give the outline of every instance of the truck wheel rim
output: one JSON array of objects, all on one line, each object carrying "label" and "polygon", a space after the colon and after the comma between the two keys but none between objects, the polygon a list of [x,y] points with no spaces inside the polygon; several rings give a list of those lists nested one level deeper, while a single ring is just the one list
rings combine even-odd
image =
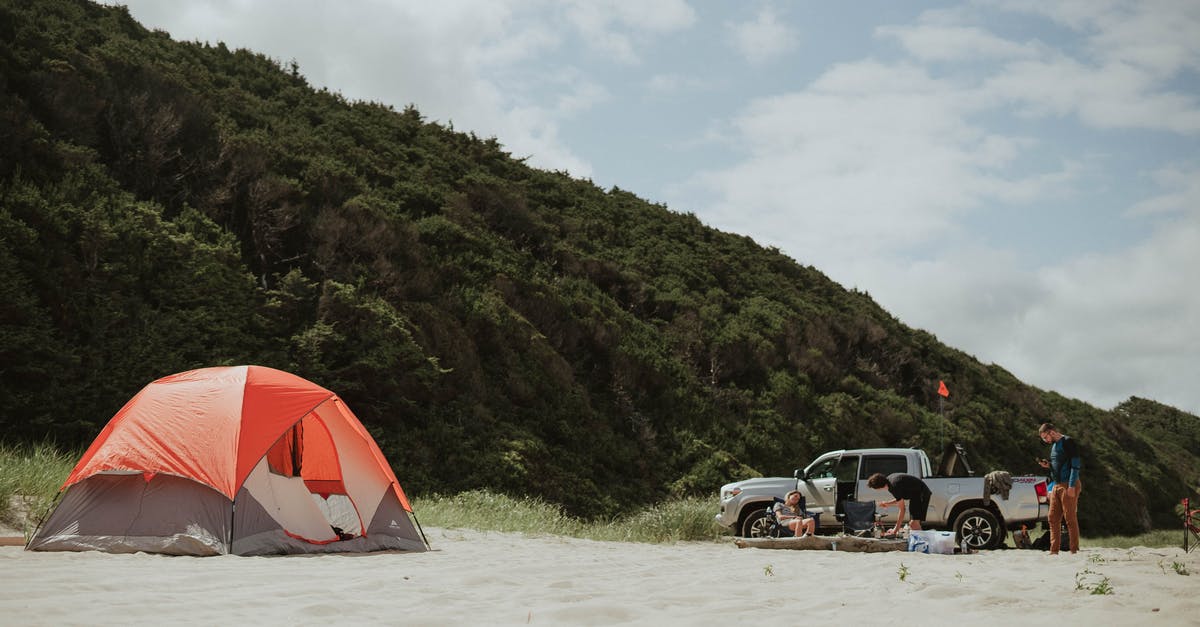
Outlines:
[{"label": "truck wheel rim", "polygon": [[750,537],[764,537],[768,536],[768,531],[771,523],[765,518],[761,518],[752,523],[750,530]]},{"label": "truck wheel rim", "polygon": [[964,521],[962,528],[962,533],[969,545],[977,548],[986,545],[990,540],[993,534],[992,526],[983,517],[973,516]]}]

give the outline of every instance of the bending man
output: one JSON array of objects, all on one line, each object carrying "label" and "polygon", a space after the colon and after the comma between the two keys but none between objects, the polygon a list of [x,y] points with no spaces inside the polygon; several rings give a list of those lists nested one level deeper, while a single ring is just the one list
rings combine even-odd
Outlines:
[{"label": "bending man", "polygon": [[905,500],[911,501],[911,505],[908,509],[911,520],[910,525],[910,530],[921,530],[921,523],[926,517],[931,495],[931,491],[925,483],[917,477],[904,473],[896,473],[886,476],[881,473],[875,473],[868,478],[868,486],[874,489],[887,489],[894,498],[890,501],[882,501],[877,504],[882,507],[888,507],[895,504],[899,504],[899,511],[895,526],[888,534],[893,535],[899,532],[904,522],[906,511]]}]

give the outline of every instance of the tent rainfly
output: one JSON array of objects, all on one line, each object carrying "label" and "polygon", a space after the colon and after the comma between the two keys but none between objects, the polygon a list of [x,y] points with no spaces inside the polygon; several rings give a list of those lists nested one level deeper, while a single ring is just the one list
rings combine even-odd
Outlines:
[{"label": "tent rainfly", "polygon": [[147,385],[112,418],[85,453],[63,485],[58,504],[27,545],[28,550],[97,550],[115,553],[147,552],[180,555],[252,555],[390,550],[423,551],[428,547],[411,520],[412,507],[375,441],[338,395],[295,375],[258,365],[198,369],[162,378]]}]

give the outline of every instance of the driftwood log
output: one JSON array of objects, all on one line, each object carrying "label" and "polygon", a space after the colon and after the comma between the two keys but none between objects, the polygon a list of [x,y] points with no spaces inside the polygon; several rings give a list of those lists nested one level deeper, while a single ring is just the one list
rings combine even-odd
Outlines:
[{"label": "driftwood log", "polygon": [[733,541],[738,548],[755,548],[805,550],[830,550],[871,553],[907,550],[907,541],[900,539],[881,539],[850,536],[818,536],[799,538],[794,537],[782,538],[737,538]]}]

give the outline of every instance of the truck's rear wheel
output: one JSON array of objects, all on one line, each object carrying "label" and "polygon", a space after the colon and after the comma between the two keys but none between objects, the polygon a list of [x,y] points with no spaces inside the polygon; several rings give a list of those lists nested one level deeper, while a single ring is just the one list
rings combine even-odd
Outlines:
[{"label": "truck's rear wheel", "polygon": [[764,508],[758,508],[757,510],[749,514],[744,520],[741,527],[741,536],[748,538],[755,538],[768,537],[771,526],[771,522]]},{"label": "truck's rear wheel", "polygon": [[991,511],[981,508],[972,508],[962,512],[956,519],[953,526],[957,538],[960,543],[965,541],[968,547],[977,550],[985,550],[997,548],[1003,542],[1004,532],[997,518]]}]

